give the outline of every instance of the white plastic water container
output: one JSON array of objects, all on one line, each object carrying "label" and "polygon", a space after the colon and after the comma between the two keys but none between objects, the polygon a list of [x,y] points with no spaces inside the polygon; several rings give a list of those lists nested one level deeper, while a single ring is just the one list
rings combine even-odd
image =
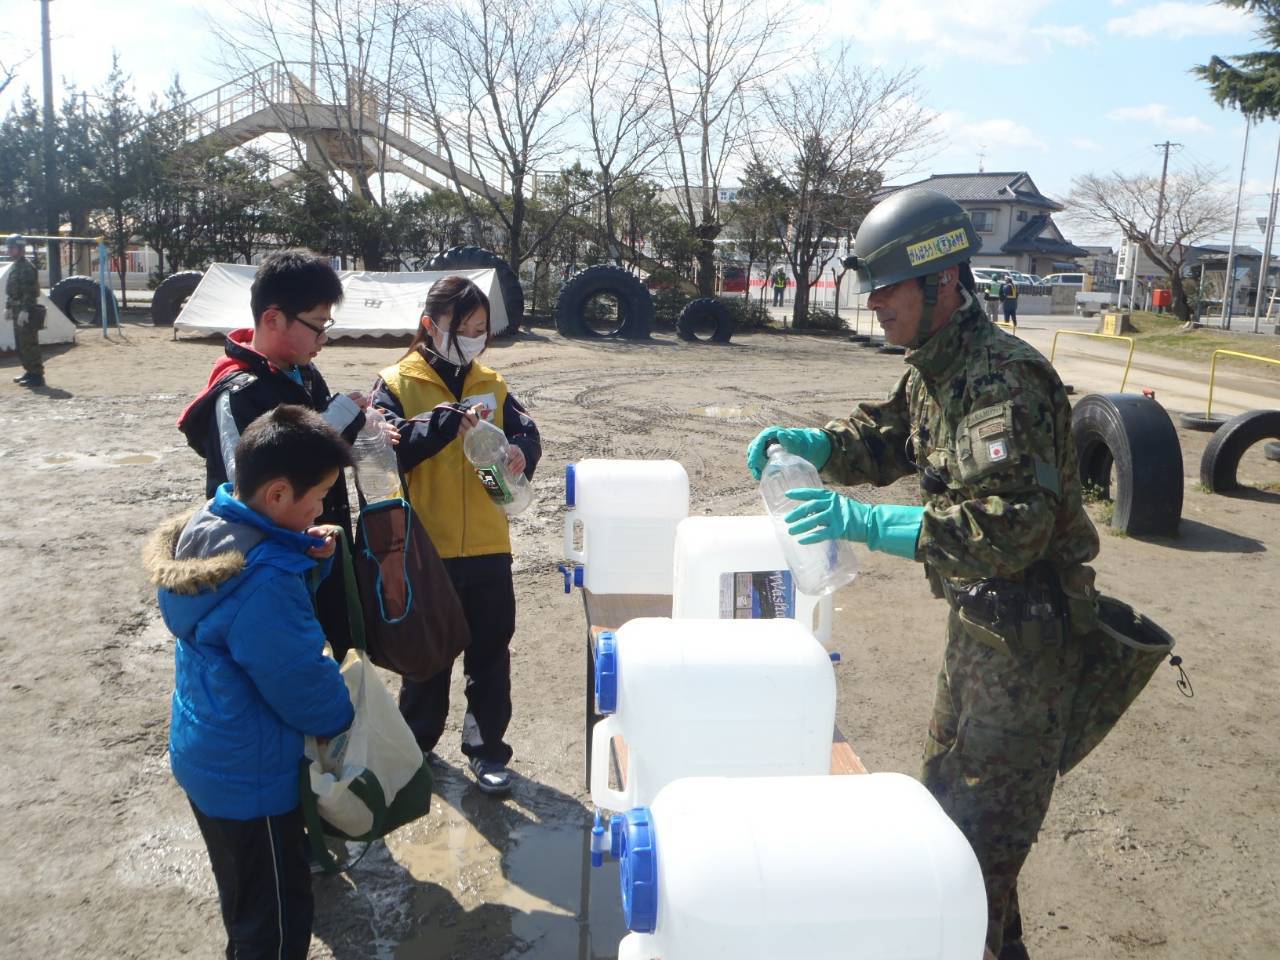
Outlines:
[{"label": "white plastic water container", "polygon": [[[594,593],[671,595],[675,528],[689,513],[689,482],[684,468],[676,461],[640,461],[588,459],[566,467],[566,501],[569,509],[564,522],[564,557],[583,566],[581,585]],[[581,525],[581,549],[575,546],[575,527]]]},{"label": "white plastic water container", "polygon": [[770,516],[736,516],[732,517],[689,517],[677,526],[674,558],[673,619],[765,619],[790,617],[809,627],[823,644],[830,641],[834,602],[829,594],[818,598],[799,592]]},{"label": "white plastic water container", "polygon": [[[599,807],[620,812],[650,802],[667,783],[689,776],[790,776],[829,773],[836,697],[833,666],[826,650],[805,627],[790,619],[756,620],[682,620],[642,617],[601,635],[596,650],[596,707],[603,718],[592,731],[591,799]],[[609,788],[610,739],[620,735],[628,746],[622,790]]]},{"label": "white plastic water container", "polygon": [[624,916],[630,933],[620,943],[618,960],[778,960],[783,957],[810,960],[982,960],[987,926],[986,898],[980,868],[968,842],[925,788],[912,778],[894,772],[863,775],[753,779],[695,778],[676,781],[663,789],[650,805],[613,819],[610,832],[615,855],[619,857]]}]

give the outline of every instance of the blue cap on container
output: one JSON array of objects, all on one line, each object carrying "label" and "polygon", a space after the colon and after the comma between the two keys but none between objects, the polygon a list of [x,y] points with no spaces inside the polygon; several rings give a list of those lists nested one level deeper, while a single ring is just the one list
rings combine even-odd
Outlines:
[{"label": "blue cap on container", "polygon": [[658,886],[656,852],[656,841],[649,807],[636,807],[623,816],[620,861],[620,880],[625,922],[629,930],[638,933],[653,933],[656,929],[658,897]]},{"label": "blue cap on container", "polygon": [[616,635],[611,631],[605,631],[600,634],[596,648],[594,689],[597,713],[603,716],[613,714],[617,708],[618,661]]},{"label": "blue cap on container", "polygon": [[576,505],[576,475],[575,464],[570,463],[566,465],[565,471],[566,479],[566,502],[567,506],[572,507]]}]

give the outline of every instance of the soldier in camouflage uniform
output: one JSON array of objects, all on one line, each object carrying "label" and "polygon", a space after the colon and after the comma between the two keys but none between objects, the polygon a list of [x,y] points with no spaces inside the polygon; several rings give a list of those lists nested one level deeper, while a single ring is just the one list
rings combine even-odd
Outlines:
[{"label": "soldier in camouflage uniform", "polygon": [[8,317],[12,320],[17,349],[25,373],[14,378],[14,382],[29,387],[41,387],[45,385],[39,342],[40,325],[35,315],[39,292],[38,272],[25,256],[25,239],[15,235],[6,240],[8,258],[14,263],[8,274],[5,293]]},{"label": "soldier in camouflage uniform", "polygon": [[[968,260],[981,244],[962,208],[939,193],[917,189],[896,193],[874,208],[858,232],[853,266],[890,343],[907,346],[907,371],[882,403],[861,403],[847,420],[829,422],[823,430],[768,428],[749,447],[748,464],[757,475],[773,442],[809,460],[832,482],[883,486],[912,473],[920,478],[923,506],[867,505],[824,489],[791,491],[801,505],[786,518],[803,543],[843,537],[922,563],[935,594],[950,603],[946,648],[924,752],[922,780],[970,841],[983,871],[989,907],[988,948],[1000,960],[1025,958],[1015,881],[1049,807],[1083,656],[1079,633],[1092,627],[1093,571],[1086,564],[1098,553],[1098,535],[1083,509],[1066,392],[1054,369],[1040,353],[990,322],[974,288]],[[1068,610],[1081,611],[1081,632],[1070,627]]]}]

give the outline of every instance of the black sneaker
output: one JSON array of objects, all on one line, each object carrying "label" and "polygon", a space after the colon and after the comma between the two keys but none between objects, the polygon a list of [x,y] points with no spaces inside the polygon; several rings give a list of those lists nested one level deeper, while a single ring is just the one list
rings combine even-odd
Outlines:
[{"label": "black sneaker", "polygon": [[42,388],[46,385],[42,374],[28,374],[17,382],[21,385],[28,388]]},{"label": "black sneaker", "polygon": [[479,757],[472,757],[469,761],[469,766],[476,779],[477,787],[484,793],[497,796],[506,795],[511,791],[512,785],[511,773],[505,765]]},{"label": "black sneaker", "polygon": [[21,385],[25,385],[30,378],[31,374],[24,371],[23,373],[12,378],[13,383]]}]

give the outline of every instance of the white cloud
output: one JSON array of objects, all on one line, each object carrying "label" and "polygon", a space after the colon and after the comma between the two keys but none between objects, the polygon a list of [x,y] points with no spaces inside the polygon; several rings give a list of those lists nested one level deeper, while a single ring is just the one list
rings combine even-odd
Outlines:
[{"label": "white cloud", "polygon": [[960,5],[951,0],[815,0],[810,4],[821,21],[872,50],[889,50],[916,58],[929,53],[957,54],[967,58],[1006,63],[1023,63],[1058,46],[1082,47],[1095,42],[1088,30],[1081,26],[1038,24],[1037,20],[1050,6],[1047,0],[972,0]]},{"label": "white cloud", "polygon": [[1092,152],[1100,152],[1106,149],[1104,145],[1098,142],[1088,138],[1069,138],[1068,143],[1077,149]]},{"label": "white cloud", "polygon": [[1050,45],[1056,44],[1069,47],[1089,47],[1097,45],[1098,41],[1096,37],[1084,27],[1073,25],[1049,25],[1032,28],[1031,34],[1040,38]]},{"label": "white cloud", "polygon": [[1153,103],[1144,106],[1115,108],[1107,113],[1107,119],[1122,122],[1139,122],[1146,123],[1177,132],[1208,132],[1213,129],[1200,118],[1193,116],[1175,116],[1167,104]]},{"label": "white cloud", "polygon": [[1166,36],[1176,40],[1192,36],[1246,34],[1254,32],[1258,25],[1252,16],[1244,12],[1215,3],[1161,2],[1140,8],[1129,14],[1111,19],[1107,22],[1107,30],[1111,33],[1134,37]]},{"label": "white cloud", "polygon": [[946,111],[939,114],[935,122],[941,127],[943,138],[952,152],[971,153],[975,158],[981,150],[998,165],[1001,151],[1013,148],[1047,152],[1048,148],[1029,128],[1013,120],[1005,118],[994,118],[982,120],[969,120],[962,111]]}]

